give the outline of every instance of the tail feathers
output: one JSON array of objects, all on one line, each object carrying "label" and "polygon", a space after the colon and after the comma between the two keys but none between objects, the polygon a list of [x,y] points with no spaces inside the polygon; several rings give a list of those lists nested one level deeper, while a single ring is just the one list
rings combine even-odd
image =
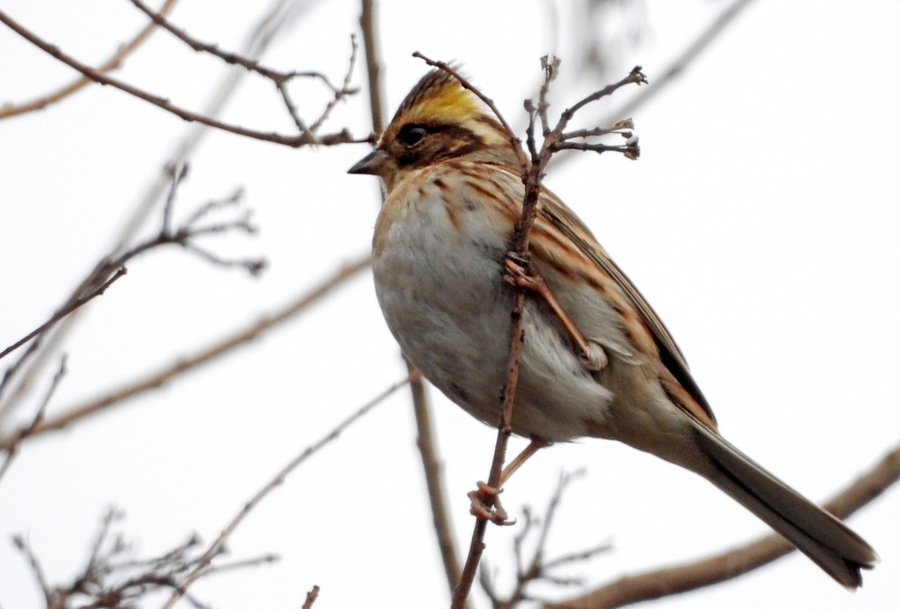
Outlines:
[{"label": "tail feathers", "polygon": [[860,569],[871,569],[878,558],[873,549],[860,537],[832,515],[826,512],[780,481],[728,443],[715,432],[695,422],[694,426],[699,446],[712,463],[714,471],[704,473],[711,481],[786,538],[836,580],[847,588],[858,588],[862,583]]}]

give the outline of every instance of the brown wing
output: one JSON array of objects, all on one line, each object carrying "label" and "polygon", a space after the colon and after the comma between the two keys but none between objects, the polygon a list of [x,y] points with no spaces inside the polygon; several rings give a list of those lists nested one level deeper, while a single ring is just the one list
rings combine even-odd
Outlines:
[{"label": "brown wing", "polygon": [[[547,197],[543,198],[539,214],[563,234],[600,269],[614,280],[636,310],[641,320],[651,334],[660,354],[661,361],[675,379],[662,379],[665,387],[673,399],[688,411],[694,410],[684,398],[688,396],[693,399],[702,411],[690,413],[712,428],[716,429],[716,420],[711,408],[691,375],[685,358],[662,321],[635,286],[603,249],[579,218],[551,193],[547,192]],[[682,395],[668,380],[676,380],[689,396]]]}]

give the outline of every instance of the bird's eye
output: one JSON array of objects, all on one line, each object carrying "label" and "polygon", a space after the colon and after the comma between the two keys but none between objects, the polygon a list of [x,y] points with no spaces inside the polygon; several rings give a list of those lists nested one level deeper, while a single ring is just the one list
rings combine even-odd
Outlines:
[{"label": "bird's eye", "polygon": [[401,128],[397,137],[403,144],[409,147],[417,145],[428,133],[426,126],[415,124],[408,124]]}]

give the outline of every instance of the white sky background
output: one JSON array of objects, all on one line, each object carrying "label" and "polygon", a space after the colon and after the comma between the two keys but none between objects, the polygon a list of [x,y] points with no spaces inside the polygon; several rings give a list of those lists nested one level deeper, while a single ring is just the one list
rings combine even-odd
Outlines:
[{"label": "white sky background", "polygon": [[[900,258],[897,245],[900,48],[900,7],[894,2],[781,2],[758,0],[674,86],[633,115],[642,144],[641,161],[584,155],[552,172],[545,182],[578,212],[659,312],[685,352],[727,438],[811,498],[824,499],[879,459],[900,437],[896,391]],[[398,348],[384,326],[368,273],[342,288],[286,328],[88,423],[26,444],[0,486],[0,606],[9,609],[42,606],[27,565],[8,539],[25,531],[51,583],[67,582],[84,563],[99,518],[110,503],[128,511],[120,529],[143,557],[162,553],[197,531],[208,542],[285,462],[403,374]],[[174,360],[282,304],[367,249],[378,206],[376,180],[344,173],[369,148],[363,145],[297,150],[212,131],[193,157],[191,175],[179,193],[176,218],[243,185],[262,233],[252,240],[236,234],[204,242],[212,250],[231,255],[265,255],[272,266],[260,279],[213,267],[179,249],[154,252],[128,265],[128,274],[89,307],[66,345],[70,369],[50,407],[50,415]],[[401,391],[305,465],[250,515],[228,544],[235,559],[278,552],[278,565],[224,574],[191,588],[214,607],[298,607],[313,584],[322,586],[317,607],[442,607],[449,603],[424,490],[408,393]],[[0,122],[0,348],[45,320],[104,251],[187,127],[180,119],[110,88],[94,86],[45,111]],[[548,548],[551,557],[613,538],[615,549],[574,570],[592,583],[707,554],[763,534],[764,525],[704,480],[613,442],[587,441],[544,451],[512,479],[502,498],[514,517],[525,503],[543,509],[561,470],[588,469],[566,495]],[[539,77],[538,57],[551,50],[545,2],[459,2],[452,3],[385,2],[379,13],[387,104],[390,114],[426,68],[411,52],[457,61],[515,124]],[[882,562],[856,594],[846,592],[798,554],[731,583],[658,602],[655,607],[895,607],[900,594],[900,496],[894,488],[849,521],[880,553]],[[11,0],[1,8],[36,33],[86,63],[99,62],[146,21],[128,2]],[[165,32],[157,32],[114,76],[197,110],[224,71],[218,60],[197,55]],[[432,391],[457,539],[466,548],[473,524],[465,493],[487,475],[495,434]],[[274,69],[320,69],[339,81],[347,65],[350,33],[357,31],[358,1],[320,3],[264,59]],[[646,43],[623,53],[615,78],[640,63],[651,81],[725,3],[649,1]],[[27,100],[72,79],[75,73],[2,26],[0,33],[0,102]],[[238,49],[261,3],[182,0],[171,18],[198,38]],[[290,134],[292,126],[270,84],[250,76],[223,116],[232,123]],[[510,579],[513,528],[488,530],[486,560]],[[327,126],[368,133],[367,98],[362,94],[338,108]],[[604,84],[565,79],[555,90],[555,111]],[[308,117],[327,99],[315,83],[300,83],[294,95]],[[354,81],[366,85],[361,60]]]}]

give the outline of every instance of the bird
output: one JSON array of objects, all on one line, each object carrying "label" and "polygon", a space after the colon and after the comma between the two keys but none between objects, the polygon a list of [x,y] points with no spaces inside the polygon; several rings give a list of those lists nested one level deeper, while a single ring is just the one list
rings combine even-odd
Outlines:
[{"label": "bird", "polygon": [[515,285],[531,284],[521,316],[524,332],[511,432],[532,439],[522,458],[544,446],[586,437],[616,440],[701,475],[768,524],[842,585],[853,590],[862,584],[861,569],[871,569],[879,558],[871,546],[853,531],[760,466],[720,436],[714,414],[689,371],[686,359],[658,315],[571,209],[542,185],[530,238],[531,256],[528,272],[508,254],[523,207],[524,192],[520,151],[487,105],[447,70],[437,69],[428,72],[410,91],[371,152],[352,167],[348,173],[379,176],[386,196],[374,226],[372,265],[377,298],[386,322],[406,358],[441,392],[481,422],[496,426],[500,418],[500,393],[507,376]]}]

